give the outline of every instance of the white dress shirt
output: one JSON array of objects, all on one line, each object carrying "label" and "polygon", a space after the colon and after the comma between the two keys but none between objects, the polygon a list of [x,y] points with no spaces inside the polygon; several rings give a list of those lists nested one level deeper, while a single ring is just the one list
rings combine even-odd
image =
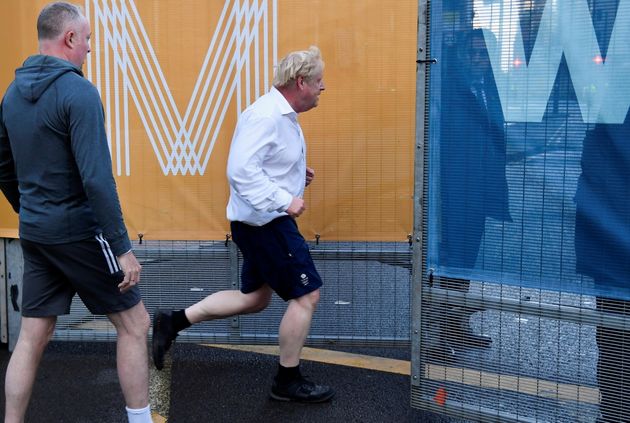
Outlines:
[{"label": "white dress shirt", "polygon": [[261,226],[280,216],[286,215],[286,211],[294,197],[303,197],[306,175],[306,146],[302,131],[297,120],[297,114],[278,90],[273,86],[270,91],[258,99],[240,115],[232,141],[227,166],[227,175],[230,186],[230,196],[227,208],[227,218],[231,221],[238,221],[257,226]]}]

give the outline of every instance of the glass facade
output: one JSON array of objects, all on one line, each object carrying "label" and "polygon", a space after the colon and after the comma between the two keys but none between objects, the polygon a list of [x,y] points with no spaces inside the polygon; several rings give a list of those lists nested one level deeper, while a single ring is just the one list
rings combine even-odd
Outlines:
[{"label": "glass facade", "polygon": [[432,1],[430,25],[431,55],[439,60],[431,69],[429,131],[429,227],[428,270],[434,275],[625,299],[629,299],[630,251],[630,123],[626,117],[630,103],[630,43],[630,2],[614,0],[538,1],[513,0],[497,1]]}]

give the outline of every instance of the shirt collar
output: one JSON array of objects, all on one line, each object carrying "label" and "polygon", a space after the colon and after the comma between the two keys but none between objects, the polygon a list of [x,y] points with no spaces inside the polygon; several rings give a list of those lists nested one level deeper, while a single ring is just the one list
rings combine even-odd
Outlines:
[{"label": "shirt collar", "polygon": [[270,92],[278,106],[281,114],[284,115],[292,115],[297,116],[297,114],[288,102],[284,96],[276,87],[272,86]]}]

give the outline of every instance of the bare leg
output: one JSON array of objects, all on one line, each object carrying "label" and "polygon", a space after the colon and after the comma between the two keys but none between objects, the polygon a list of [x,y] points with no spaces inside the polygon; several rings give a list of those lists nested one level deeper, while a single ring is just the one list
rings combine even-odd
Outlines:
[{"label": "bare leg", "polygon": [[259,312],[268,306],[273,291],[268,285],[264,285],[253,293],[244,294],[237,290],[230,290],[220,291],[210,295],[197,303],[187,308],[185,311],[186,316],[190,323],[194,324],[203,321],[223,318],[235,315]]},{"label": "bare leg", "polygon": [[138,409],[146,407],[149,402],[148,389],[149,379],[147,337],[150,321],[149,316],[142,301],[128,310],[107,316],[117,329],[117,367],[120,384],[128,408]]},{"label": "bare leg", "polygon": [[20,423],[24,421],[25,414],[31,395],[33,386],[39,365],[44,351],[53,334],[56,321],[56,316],[39,318],[22,317],[19,337],[15,349],[12,355],[6,372],[5,385],[6,404],[5,413],[5,423]]},{"label": "bare leg", "polygon": [[280,364],[284,367],[294,367],[298,365],[302,348],[310,329],[312,317],[320,297],[319,289],[296,299],[290,300],[286,311],[281,322],[279,330]]}]

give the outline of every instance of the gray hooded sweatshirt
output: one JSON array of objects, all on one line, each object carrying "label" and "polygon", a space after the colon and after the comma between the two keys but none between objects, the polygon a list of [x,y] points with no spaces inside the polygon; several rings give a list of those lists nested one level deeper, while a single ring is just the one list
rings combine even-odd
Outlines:
[{"label": "gray hooded sweatshirt", "polygon": [[131,246],[124,223],[112,171],[112,164],[105,131],[103,107],[97,90],[72,63],[50,56],[36,55],[28,58],[15,73],[15,79],[8,88],[0,106],[0,188],[18,215],[20,238],[44,244],[59,244],[84,240],[102,233],[109,243],[114,254],[118,256],[130,250]]}]

